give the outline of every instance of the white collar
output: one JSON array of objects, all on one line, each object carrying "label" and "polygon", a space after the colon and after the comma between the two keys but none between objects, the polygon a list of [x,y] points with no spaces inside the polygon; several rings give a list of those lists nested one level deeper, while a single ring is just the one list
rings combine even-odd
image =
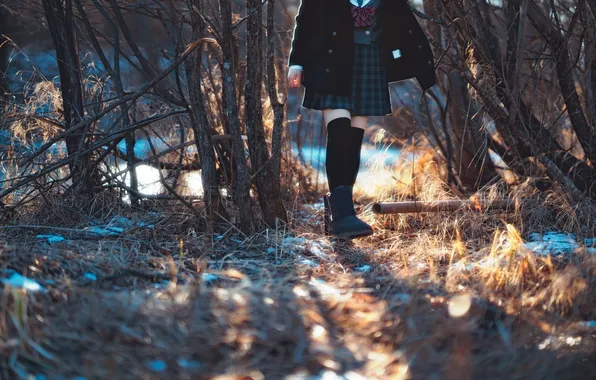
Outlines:
[{"label": "white collar", "polygon": [[[350,0],[350,3],[354,5],[354,6],[358,6],[358,1],[356,0]],[[363,3],[362,7],[366,6],[366,5],[372,1],[373,0],[364,0]]]}]

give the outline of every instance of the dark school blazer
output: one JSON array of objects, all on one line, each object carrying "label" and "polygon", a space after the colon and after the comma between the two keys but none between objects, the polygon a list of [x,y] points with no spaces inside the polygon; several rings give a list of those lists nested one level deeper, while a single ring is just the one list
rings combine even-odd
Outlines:
[{"label": "dark school blazer", "polygon": [[[349,95],[351,91],[352,64],[354,51],[353,34],[354,25],[351,13],[351,5],[349,0],[302,0],[296,19],[289,60],[289,65],[301,65],[303,69],[303,85],[318,92],[337,95]],[[406,0],[383,0],[377,11],[383,27],[379,43],[381,47],[389,82],[399,81],[415,77],[424,91],[436,84],[436,78],[433,55],[427,38],[411,10]]]}]

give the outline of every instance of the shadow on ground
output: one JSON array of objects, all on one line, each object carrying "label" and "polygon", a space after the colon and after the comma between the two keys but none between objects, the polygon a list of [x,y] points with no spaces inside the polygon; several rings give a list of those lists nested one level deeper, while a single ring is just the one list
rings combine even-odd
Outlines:
[{"label": "shadow on ground", "polygon": [[[7,236],[0,260],[2,268],[17,270],[42,283],[48,292],[35,294],[5,291],[2,295],[4,308],[1,326],[5,342],[1,362],[3,374],[9,378],[45,375],[47,379],[100,378],[131,379],[378,379],[562,379],[589,378],[596,373],[594,329],[577,330],[572,336],[576,344],[544,332],[539,322],[514,314],[478,295],[468,298],[449,292],[422,271],[400,277],[386,268],[376,256],[380,253],[366,244],[333,242],[319,234],[320,225],[313,223],[313,215],[307,213],[303,222],[310,227],[297,237],[278,230],[244,239],[231,234],[183,238],[186,244],[177,255],[175,238],[165,251],[167,239],[153,240],[148,237],[139,245],[140,236],[81,242],[65,242],[51,246],[30,241],[13,241]],[[85,273],[97,272],[97,280],[85,280]],[[396,256],[384,260],[401,260]]]}]

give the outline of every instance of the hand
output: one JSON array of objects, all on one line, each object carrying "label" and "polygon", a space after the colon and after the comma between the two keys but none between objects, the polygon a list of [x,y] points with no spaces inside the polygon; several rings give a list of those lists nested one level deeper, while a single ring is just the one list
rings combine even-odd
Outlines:
[{"label": "hand", "polygon": [[302,66],[294,65],[296,66],[290,66],[288,73],[288,83],[290,88],[299,88],[302,84],[302,74],[303,70]]}]

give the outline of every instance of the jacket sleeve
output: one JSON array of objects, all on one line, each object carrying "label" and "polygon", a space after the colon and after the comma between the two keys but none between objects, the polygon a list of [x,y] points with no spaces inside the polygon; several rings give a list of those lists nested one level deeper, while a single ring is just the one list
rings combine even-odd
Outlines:
[{"label": "jacket sleeve", "polygon": [[289,58],[288,66],[299,65],[304,67],[306,62],[308,59],[308,45],[311,41],[310,34],[312,20],[310,20],[313,11],[312,7],[314,6],[314,0],[302,0],[295,21],[295,25]]}]

